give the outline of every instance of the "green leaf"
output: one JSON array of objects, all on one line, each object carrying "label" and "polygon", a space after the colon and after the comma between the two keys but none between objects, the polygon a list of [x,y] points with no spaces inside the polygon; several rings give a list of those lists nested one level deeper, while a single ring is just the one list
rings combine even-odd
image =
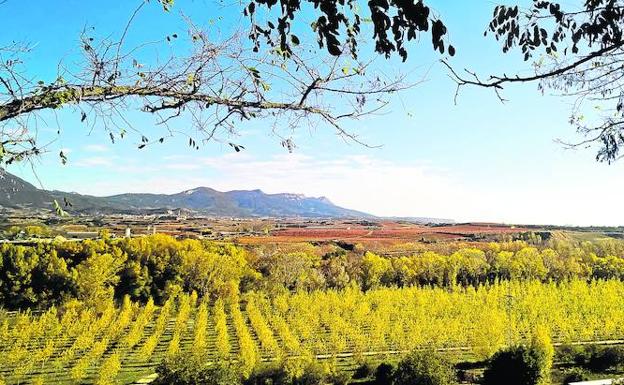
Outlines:
[{"label": "green leaf", "polygon": [[54,209],[57,215],[63,217],[65,217],[69,215],[66,211],[64,211],[56,199],[53,202]]},{"label": "green leaf", "polygon": [[174,0],[159,0],[162,6],[164,11],[169,12],[171,8],[172,8],[174,4]]},{"label": "green leaf", "polygon": [[259,79],[260,77],[260,73],[258,69],[254,67],[246,67],[246,68],[251,74],[255,79]]}]

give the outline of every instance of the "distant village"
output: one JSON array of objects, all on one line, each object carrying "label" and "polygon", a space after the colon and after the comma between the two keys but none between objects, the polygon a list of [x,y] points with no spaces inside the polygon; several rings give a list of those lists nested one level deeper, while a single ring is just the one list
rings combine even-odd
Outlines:
[{"label": "distant village", "polygon": [[30,241],[52,240],[59,237],[68,240],[98,239],[104,236],[114,238],[147,236],[159,233],[181,238],[189,238],[215,240],[229,240],[240,237],[265,237],[275,230],[291,228],[321,228],[333,224],[335,220],[320,219],[233,218],[195,215],[187,210],[167,210],[161,213],[147,214],[76,215],[61,217],[51,211],[4,208],[0,207],[0,242],[26,243]]}]

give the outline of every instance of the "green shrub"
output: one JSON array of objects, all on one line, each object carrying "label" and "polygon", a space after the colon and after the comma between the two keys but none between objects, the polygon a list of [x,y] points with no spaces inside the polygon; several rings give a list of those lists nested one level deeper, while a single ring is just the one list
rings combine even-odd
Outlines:
[{"label": "green shrub", "polygon": [[590,379],[588,374],[587,371],[582,368],[575,367],[575,368],[568,369],[564,374],[565,374],[564,381],[562,382],[566,385],[572,382],[575,382],[586,381]]},{"label": "green shrub", "polygon": [[304,373],[300,376],[292,379],[291,385],[324,385],[326,377],[324,372],[320,365],[309,365],[304,369]]},{"label": "green shrub", "polygon": [[558,349],[557,356],[558,360],[563,363],[586,367],[592,355],[594,350],[592,346],[570,345],[563,345]]},{"label": "green shrub", "polygon": [[393,384],[398,385],[412,385],[416,384],[423,385],[449,385],[457,383],[457,378],[453,366],[435,351],[415,351],[406,356],[398,365],[393,376]]},{"label": "green shrub", "polygon": [[375,372],[375,367],[369,362],[365,362],[363,363],[357,367],[353,375],[353,379],[364,379],[372,376]]},{"label": "green shrub", "polygon": [[624,363],[624,348],[619,346],[615,347],[610,347],[594,351],[590,358],[587,364],[587,368],[593,371],[598,372],[602,372],[610,370],[616,369]]},{"label": "green shrub", "polygon": [[346,385],[350,383],[351,377],[348,372],[342,371],[337,371],[333,373],[331,373],[328,377],[328,382],[326,383],[333,385]]},{"label": "green shrub", "polygon": [[158,376],[152,384],[157,385],[241,385],[240,369],[227,365],[208,366],[200,364],[197,360],[191,359],[188,357],[180,356],[172,360],[167,361],[159,365],[156,370]]},{"label": "green shrub", "polygon": [[481,373],[474,370],[459,369],[458,372],[458,378],[461,383],[477,384],[481,382]]},{"label": "green shrub", "polygon": [[392,384],[395,367],[388,363],[381,363],[377,368],[375,372],[375,385],[388,385]]},{"label": "green shrub", "polygon": [[577,366],[585,368],[595,372],[603,372],[616,369],[624,365],[624,347],[619,346],[611,347],[600,347],[593,345],[588,345],[584,346],[565,346],[560,348],[558,356],[559,360],[565,363],[572,363]]},{"label": "green shrub", "polygon": [[290,379],[288,374],[283,366],[279,365],[271,365],[260,367],[255,369],[247,380],[243,381],[245,385],[286,385],[290,383]]},{"label": "green shrub", "polygon": [[533,347],[521,346],[518,346],[497,352],[489,361],[483,377],[483,385],[536,385],[546,382],[544,367],[546,365],[543,352],[539,349]]},{"label": "green shrub", "polygon": [[350,379],[348,373],[337,371],[333,371],[317,362],[313,361],[305,364],[300,374],[295,376],[291,375],[283,364],[278,364],[260,367],[255,369],[247,380],[243,381],[244,385],[346,385]]}]

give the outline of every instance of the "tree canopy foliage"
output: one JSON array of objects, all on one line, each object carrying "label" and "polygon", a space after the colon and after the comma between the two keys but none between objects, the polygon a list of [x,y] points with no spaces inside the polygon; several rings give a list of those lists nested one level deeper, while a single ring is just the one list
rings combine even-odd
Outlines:
[{"label": "tree canopy foliage", "polygon": [[[269,16],[264,26],[259,24],[256,9],[264,6],[270,10],[277,5],[277,0],[252,0],[245,9],[245,14],[249,16],[252,25],[250,36],[255,42],[257,51],[262,38],[271,46],[279,46],[280,50],[288,55],[293,53],[292,47],[298,45],[301,40],[293,32],[303,9],[313,8],[318,17],[310,26],[317,35],[317,41],[320,48],[325,48],[329,54],[340,57],[346,49],[355,60],[358,56],[358,40],[362,31],[362,22],[370,22],[373,27],[372,31],[376,52],[389,58],[395,52],[405,61],[408,56],[406,43],[420,38],[420,34],[430,32],[433,49],[445,54],[445,40],[447,29],[442,20],[434,16],[431,8],[422,1],[370,0],[364,8],[357,0],[338,1],[302,0],[289,0],[280,2],[281,11],[277,17]],[[448,43],[448,53],[453,56],[456,49]],[[361,9],[368,7],[368,13]]]},{"label": "tree canopy foliage", "polygon": [[277,246],[259,246],[247,248],[198,240],[179,240],[163,234],[140,238],[87,240],[79,242],[58,240],[29,246],[6,244],[0,245],[0,305],[9,309],[28,308],[45,308],[74,298],[94,306],[127,296],[132,300],[146,303],[153,300],[157,305],[182,292],[195,292],[202,298],[215,299],[232,297],[253,290],[275,295],[288,292],[347,289],[354,286],[366,291],[387,287],[478,287],[502,280],[563,282],[578,278],[587,280],[624,279],[624,242],[616,240],[577,244],[559,241],[533,245],[520,241],[484,244],[477,247],[460,247],[446,251],[431,247],[392,256],[385,256],[364,250],[346,251],[336,246],[314,246],[307,243]]}]

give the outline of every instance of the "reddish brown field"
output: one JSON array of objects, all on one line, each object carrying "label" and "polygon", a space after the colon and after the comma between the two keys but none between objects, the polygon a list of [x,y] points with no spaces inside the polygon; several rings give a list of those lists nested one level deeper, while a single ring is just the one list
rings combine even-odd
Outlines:
[{"label": "reddish brown field", "polygon": [[444,240],[463,239],[478,235],[490,235],[511,234],[529,231],[523,228],[498,224],[480,223],[474,223],[438,226],[431,226],[409,223],[385,221],[372,226],[357,225],[345,223],[338,223],[327,226],[313,226],[297,228],[274,229],[268,236],[256,237],[241,237],[237,239],[240,243],[249,244],[322,241],[345,241],[355,243],[379,243],[388,245],[396,243],[412,242],[423,240]]}]

